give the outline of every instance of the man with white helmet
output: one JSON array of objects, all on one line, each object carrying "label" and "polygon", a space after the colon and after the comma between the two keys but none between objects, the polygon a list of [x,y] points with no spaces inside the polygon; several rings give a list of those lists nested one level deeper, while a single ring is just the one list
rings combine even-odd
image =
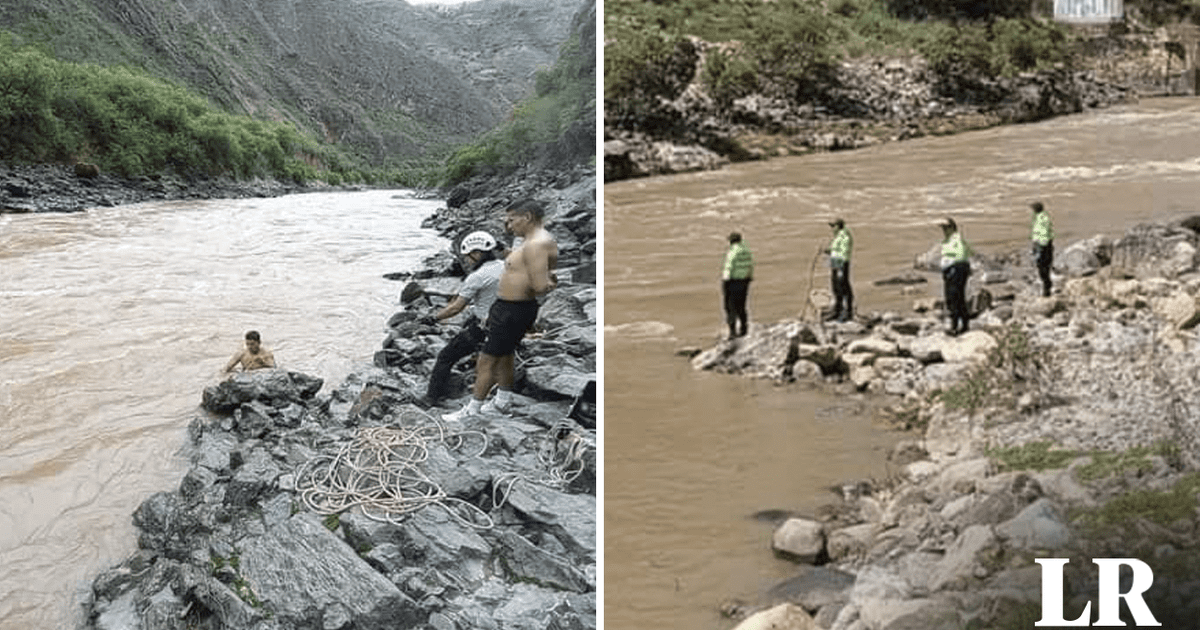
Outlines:
[{"label": "man with white helmet", "polygon": [[428,403],[435,404],[447,396],[447,385],[452,367],[461,359],[477,351],[482,345],[486,336],[485,324],[489,310],[497,297],[497,290],[504,267],[502,256],[504,248],[492,235],[485,231],[475,231],[463,238],[459,246],[459,253],[470,271],[453,300],[431,318],[431,324],[453,317],[469,307],[471,316],[461,329],[438,354],[430,378],[425,398]]},{"label": "man with white helmet", "polygon": [[[512,408],[512,389],[515,378],[515,350],[524,335],[536,322],[539,306],[538,299],[557,287],[557,278],[553,271],[557,266],[558,248],[555,239],[543,226],[547,205],[533,198],[526,198],[515,202],[506,209],[505,225],[509,232],[521,238],[521,243],[506,256],[497,291],[497,298],[489,312],[487,339],[477,361],[475,382],[470,401],[456,413],[442,415],[446,421],[459,421],[482,413],[507,415]],[[493,386],[499,387],[495,399],[483,404]]]}]

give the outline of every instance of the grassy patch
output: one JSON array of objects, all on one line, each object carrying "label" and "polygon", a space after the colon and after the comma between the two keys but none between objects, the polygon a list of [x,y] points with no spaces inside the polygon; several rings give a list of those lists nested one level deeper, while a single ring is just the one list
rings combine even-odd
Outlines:
[{"label": "grassy patch", "polygon": [[1177,445],[1165,441],[1152,446],[1135,447],[1123,452],[1098,451],[1091,453],[1092,461],[1076,469],[1076,477],[1082,481],[1093,481],[1115,475],[1123,474],[1129,471],[1148,472],[1152,466],[1151,457],[1162,456],[1170,462],[1179,458],[1179,449]]},{"label": "grassy patch", "polygon": [[1200,491],[1200,473],[1192,473],[1180,479],[1173,487],[1165,491],[1133,490],[1115,497],[1103,506],[1094,510],[1086,511],[1080,515],[1083,523],[1096,526],[1109,525],[1121,525],[1134,522],[1135,518],[1142,518],[1163,526],[1168,526],[1182,519],[1190,519],[1195,517],[1197,502],[1196,496]]},{"label": "grassy patch", "polygon": [[947,408],[973,411],[987,405],[991,399],[994,392],[993,380],[985,369],[975,369],[965,378],[940,394],[940,399]]},{"label": "grassy patch", "polygon": [[1027,470],[1040,471],[1063,468],[1080,455],[1076,451],[1052,449],[1052,442],[1044,441],[1024,444],[1018,446],[990,449],[987,454],[1001,465],[1005,470],[1014,471],[1023,471]]},{"label": "grassy patch", "polygon": [[1074,474],[1079,481],[1090,482],[1129,472],[1147,472],[1151,470],[1153,457],[1163,457],[1175,468],[1180,455],[1178,446],[1165,441],[1151,446],[1134,447],[1122,452],[1104,451],[1079,451],[1055,448],[1050,441],[1040,441],[1015,446],[990,449],[987,454],[995,460],[1006,470],[1014,471],[1029,470],[1038,471],[1064,468],[1075,458],[1090,457],[1091,461],[1076,468]]},{"label": "grassy patch", "polygon": [[962,409],[970,411],[991,406],[1008,406],[1017,389],[1017,384],[1033,379],[1042,367],[1026,331],[1017,324],[1013,323],[1004,328],[994,337],[998,345],[989,353],[986,361],[972,369],[964,379],[940,394],[940,399],[948,409]]},{"label": "grassy patch", "polygon": [[322,523],[329,531],[334,532],[337,530],[340,525],[340,514],[335,513],[327,516],[323,519]]}]

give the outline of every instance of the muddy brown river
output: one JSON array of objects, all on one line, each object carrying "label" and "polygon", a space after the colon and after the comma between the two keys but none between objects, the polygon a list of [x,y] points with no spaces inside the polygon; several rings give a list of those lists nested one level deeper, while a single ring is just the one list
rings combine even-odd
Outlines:
[{"label": "muddy brown river", "polygon": [[205,386],[213,383],[248,329],[258,329],[280,366],[326,378],[326,389],[340,382],[356,364],[368,363],[384,336],[386,320],[395,310],[401,283],[387,281],[382,274],[414,268],[424,257],[446,246],[445,240],[419,225],[441,202],[417,199],[404,190],[310,194],[267,199],[145,204],[64,215],[0,215],[0,489],[0,629],[71,628],[80,620],[79,605],[96,573],[124,559],[137,545],[130,514],[151,493],[176,488],[187,466],[179,452]]},{"label": "muddy brown river", "polygon": [[871,282],[911,270],[912,260],[940,240],[939,220],[952,215],[976,250],[995,253],[1027,248],[1031,200],[1041,199],[1054,217],[1058,248],[1098,233],[1117,235],[1139,222],[1200,214],[1200,100],[1161,99],[1044,122],[898,143],[863,150],[736,165],[721,171],[621,182],[604,187],[604,458],[604,616],[606,630],[661,628],[720,630],[736,625],[718,614],[720,603],[733,596],[748,599],[795,572],[791,563],[773,558],[770,548],[772,526],[751,516],[766,509],[810,511],[830,498],[828,487],[849,480],[889,474],[883,455],[902,435],[881,428],[871,410],[871,399],[694,371],[675,352],[685,346],[707,347],[724,331],[718,277],[729,231],[740,230],[757,259],[748,308],[752,323],[794,316],[803,309],[810,284],[827,289],[829,275],[821,260],[813,273],[814,254],[830,239],[827,219],[843,216],[856,239],[851,272],[859,311],[905,311],[916,297],[941,294],[940,278],[931,273],[920,294],[904,296],[896,286],[874,286]]}]

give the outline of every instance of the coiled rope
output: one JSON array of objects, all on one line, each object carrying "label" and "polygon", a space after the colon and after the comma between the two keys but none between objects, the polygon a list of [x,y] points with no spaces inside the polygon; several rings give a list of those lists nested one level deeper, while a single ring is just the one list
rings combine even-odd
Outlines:
[{"label": "coiled rope", "polygon": [[[480,457],[488,449],[488,434],[474,430],[448,431],[438,419],[418,409],[410,408],[392,421],[400,426],[385,426],[360,429],[355,437],[332,453],[318,455],[301,466],[296,473],[297,491],[304,506],[314,513],[325,515],[338,514],[357,507],[371,520],[397,524],[406,517],[433,504],[440,507],[463,524],[479,529],[492,529],[494,522],[488,513],[471,503],[449,495],[423,471],[421,465],[428,460],[430,447],[439,444],[470,457]],[[558,488],[566,487],[586,469],[584,458],[589,449],[595,450],[594,433],[590,441],[565,421],[556,425],[547,433],[539,450],[539,461],[545,469],[538,474],[523,472],[502,472],[493,479],[493,508],[503,505],[515,484],[521,480]]]},{"label": "coiled rope", "polygon": [[498,474],[493,484],[492,497],[493,506],[497,508],[502,506],[506,503],[514,485],[519,481],[525,481],[557,489],[564,489],[580,476],[586,468],[586,456],[589,450],[595,452],[595,435],[593,431],[578,429],[575,425],[565,422],[560,422],[553,426],[543,437],[538,450],[538,458],[544,473],[535,477],[519,472],[509,472]]}]

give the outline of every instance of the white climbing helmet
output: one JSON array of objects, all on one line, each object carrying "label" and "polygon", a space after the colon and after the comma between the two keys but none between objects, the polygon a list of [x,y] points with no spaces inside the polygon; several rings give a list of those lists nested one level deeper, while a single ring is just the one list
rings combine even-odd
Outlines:
[{"label": "white climbing helmet", "polygon": [[496,240],[492,235],[485,231],[477,231],[469,234],[463,238],[460,244],[460,255],[466,255],[474,251],[490,251],[496,248]]}]

